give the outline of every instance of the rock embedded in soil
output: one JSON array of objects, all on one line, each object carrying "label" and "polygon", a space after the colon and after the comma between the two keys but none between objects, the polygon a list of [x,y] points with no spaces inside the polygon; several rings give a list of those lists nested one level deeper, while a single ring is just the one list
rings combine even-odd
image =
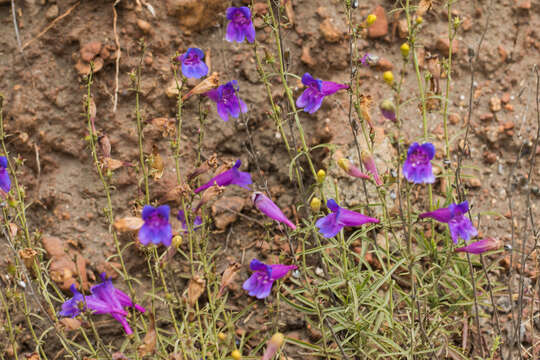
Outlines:
[{"label": "rock embedded in soil", "polygon": [[320,30],[325,40],[332,43],[338,42],[344,37],[344,33],[338,29],[336,25],[333,22],[331,18],[326,18],[320,25]]},{"label": "rock embedded in soil", "polygon": [[375,22],[368,28],[368,37],[372,39],[380,38],[386,36],[388,33],[388,21],[385,9],[379,5],[374,9],[373,13],[377,18]]},{"label": "rock embedded in soil", "polygon": [[497,112],[501,110],[501,100],[498,96],[494,95],[496,96],[491,97],[489,103],[490,110],[493,112]]},{"label": "rock embedded in soil", "polygon": [[199,31],[210,27],[214,25],[218,22],[219,18],[226,10],[229,4],[228,2],[221,0],[166,0],[167,12],[169,16],[174,16],[178,18],[180,27],[183,31]]},{"label": "rock embedded in soil", "polygon": [[[441,37],[436,41],[435,48],[439,51],[446,57],[450,56],[449,55],[450,48],[448,36],[445,36]],[[458,41],[455,37],[452,42],[452,52],[453,56],[456,55],[459,49],[459,43]]]},{"label": "rock embedded in soil", "polygon": [[101,42],[95,41],[86,44],[81,47],[80,51],[81,59],[86,62],[90,62],[91,61],[100,53],[102,46]]},{"label": "rock embedded in soil", "polygon": [[223,230],[227,228],[227,226],[235,222],[238,218],[237,213],[240,213],[244,207],[246,202],[245,198],[237,196],[228,196],[220,199],[215,202],[212,206],[212,213],[214,217],[214,221],[216,226],[219,230]]}]

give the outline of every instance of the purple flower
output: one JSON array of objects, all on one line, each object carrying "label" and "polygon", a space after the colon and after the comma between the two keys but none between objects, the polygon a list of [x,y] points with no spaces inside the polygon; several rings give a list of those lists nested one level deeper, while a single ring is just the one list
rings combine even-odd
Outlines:
[{"label": "purple flower", "polygon": [[365,151],[361,151],[361,160],[364,166],[368,172],[372,174],[374,180],[377,186],[379,186],[383,185],[383,182],[379,176],[379,175],[373,156],[369,153]]},{"label": "purple flower", "polygon": [[10,191],[11,186],[11,182],[7,168],[8,166],[8,162],[6,157],[4,156],[0,156],[0,189],[7,193],[8,192]]},{"label": "purple flower", "polygon": [[217,110],[218,114],[224,121],[228,121],[229,115],[237,119],[240,113],[240,112],[245,113],[248,111],[247,105],[237,96],[238,89],[237,81],[233,80],[223,85],[220,85],[217,89],[213,89],[204,94],[207,96],[217,104]]},{"label": "purple flower", "polygon": [[[182,231],[184,234],[188,232],[188,229],[184,211],[180,209],[177,215],[177,219],[181,222],[182,226]],[[192,230],[197,230],[202,224],[202,219],[200,216],[196,216],[193,222]]]},{"label": "purple flower", "polygon": [[418,184],[428,183],[431,184],[435,182],[435,177],[432,168],[431,159],[433,159],[435,152],[435,148],[433,144],[429,143],[425,143],[421,145],[415,142],[409,147],[406,160],[403,165],[403,172],[406,179],[410,182]]},{"label": "purple flower", "polygon": [[338,160],[338,165],[349,175],[357,178],[370,179],[369,175],[364,173],[358,168],[352,164],[349,160],[345,158],[340,158],[342,159]]},{"label": "purple flower", "polygon": [[465,252],[473,254],[480,254],[487,251],[495,250],[499,249],[500,245],[499,241],[493,238],[486,238],[479,241],[470,244],[464,247],[456,248],[454,252]]},{"label": "purple flower", "polygon": [[176,58],[177,61],[181,62],[182,73],[185,77],[190,78],[194,78],[198,79],[208,74],[208,67],[203,60],[204,56],[204,52],[198,48],[189,48],[186,53],[181,55]]},{"label": "purple flower", "polygon": [[147,245],[151,243],[156,244],[162,243],[165,247],[171,245],[172,235],[172,227],[169,221],[170,209],[169,205],[163,205],[156,208],[150,205],[145,205],[142,212],[142,218],[144,222],[143,226],[139,229],[138,238],[143,245]]},{"label": "purple flower", "polygon": [[252,183],[251,175],[247,172],[243,172],[238,170],[241,165],[241,161],[237,160],[234,166],[230,169],[222,173],[215,176],[208,182],[195,190],[194,192],[198,193],[210,187],[215,185],[222,186],[227,186],[232,184],[237,185],[246,189],[250,189],[248,185]]},{"label": "purple flower", "polygon": [[[82,302],[84,303],[84,297],[77,289],[75,284],[70,285],[70,290],[74,296],[72,298],[65,301],[62,305],[62,310],[57,314],[64,317],[70,317],[72,318],[80,314],[81,310],[81,307],[79,307],[79,303]],[[81,306],[84,310],[85,305]]]},{"label": "purple flower", "polygon": [[266,298],[270,293],[274,281],[284,277],[290,270],[297,269],[297,266],[293,265],[288,266],[280,264],[268,265],[265,264],[256,259],[253,259],[250,264],[250,269],[255,272],[243,283],[243,289],[247,291],[250,296],[254,296],[260,299]]},{"label": "purple flower", "polygon": [[254,192],[252,196],[252,200],[255,206],[263,213],[269,217],[277,221],[285,224],[295,231],[296,226],[286,217],[278,206],[269,198],[261,192]]},{"label": "purple flower", "polygon": [[468,201],[465,201],[459,204],[451,204],[446,208],[441,208],[434,211],[424,213],[419,215],[419,218],[432,218],[440,222],[448,223],[452,239],[456,245],[458,241],[459,236],[466,241],[477,235],[477,230],[465,215],[469,209]]},{"label": "purple flower", "polygon": [[347,89],[349,86],[345,84],[341,84],[328,81],[322,81],[322,80],[313,78],[309,73],[305,73],[302,78],[302,83],[307,87],[299,98],[297,99],[296,104],[298,107],[311,114],[319,109],[325,96],[330,95],[342,89]]},{"label": "purple flower", "polygon": [[326,238],[330,238],[338,234],[341,229],[346,226],[360,226],[366,223],[380,223],[378,219],[369,217],[357,212],[340,207],[333,199],[329,199],[326,204],[328,209],[329,209],[333,212],[328,215],[316,221],[316,225],[319,229],[320,233]]},{"label": "purple flower", "polygon": [[244,41],[244,38],[247,38],[248,42],[253,43],[255,39],[255,29],[251,19],[251,10],[247,7],[229,7],[226,12],[226,17],[230,21],[227,27],[226,35],[225,39],[230,42],[236,42],[240,43]]}]

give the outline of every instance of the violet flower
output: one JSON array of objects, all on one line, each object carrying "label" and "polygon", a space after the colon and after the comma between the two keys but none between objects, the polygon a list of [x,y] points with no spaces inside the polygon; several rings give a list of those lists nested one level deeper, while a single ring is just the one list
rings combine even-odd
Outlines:
[{"label": "violet flower", "polygon": [[6,157],[4,156],[0,156],[0,189],[7,193],[8,192],[10,191],[11,186],[11,182],[7,168],[8,166],[8,162]]},{"label": "violet flower", "polygon": [[247,105],[236,95],[239,89],[236,79],[207,92],[204,94],[207,96],[217,104],[217,110],[218,114],[224,121],[228,121],[229,115],[237,119],[241,113],[246,113],[248,110]]},{"label": "violet flower", "polygon": [[341,84],[328,81],[322,81],[322,80],[313,78],[309,73],[305,73],[302,77],[302,83],[307,87],[297,100],[296,104],[298,107],[311,114],[319,109],[325,96],[328,96],[342,89],[347,89],[349,86],[345,84]]},{"label": "violet flower", "polygon": [[432,218],[440,222],[448,223],[452,239],[455,244],[457,244],[459,236],[467,242],[472,237],[476,236],[478,232],[469,219],[464,215],[469,211],[469,206],[467,200],[459,204],[451,204],[446,208],[441,208],[434,211],[423,213],[419,215],[419,218]]},{"label": "violet flower", "polygon": [[254,192],[252,196],[252,200],[256,208],[269,217],[288,226],[294,231],[297,227],[286,217],[278,206],[269,198],[261,192]]},{"label": "violet flower", "polygon": [[250,269],[255,272],[243,283],[243,289],[247,291],[250,296],[254,296],[260,299],[266,298],[270,293],[274,281],[284,277],[290,270],[297,269],[297,266],[293,265],[283,265],[281,264],[267,265],[254,258],[250,264]]},{"label": "violet flower", "polygon": [[[177,219],[181,222],[182,226],[182,231],[184,234],[188,233],[188,229],[184,211],[180,209],[177,215]],[[196,216],[193,222],[192,230],[194,231],[201,227],[202,223],[202,219],[200,216]]]},{"label": "violet flower", "polygon": [[375,182],[377,186],[379,186],[383,185],[383,182],[379,176],[378,170],[377,170],[375,162],[372,155],[365,151],[361,151],[361,160],[364,166],[368,172],[372,175]]},{"label": "violet flower", "polygon": [[500,248],[500,242],[493,238],[486,238],[479,241],[471,243],[468,245],[463,247],[457,248],[453,251],[458,252],[465,252],[473,254],[480,254],[484,252],[489,251],[496,250]]},{"label": "violet flower", "polygon": [[170,246],[172,238],[172,227],[169,221],[170,209],[169,205],[163,205],[156,208],[150,205],[145,205],[142,212],[142,218],[144,222],[138,233],[138,239],[143,245],[147,245],[151,243],[156,244],[162,243],[165,246]]},{"label": "violet flower", "polygon": [[418,184],[422,184],[426,183],[431,184],[435,182],[435,177],[433,173],[431,161],[435,154],[435,149],[434,145],[428,142],[421,145],[415,142],[408,148],[407,157],[403,165],[403,174],[408,181]]},{"label": "violet flower", "polygon": [[338,234],[341,229],[346,226],[360,226],[366,223],[380,223],[378,219],[369,217],[357,212],[340,207],[333,199],[329,199],[326,204],[328,209],[333,212],[317,221],[315,225],[319,228],[320,233],[326,238],[330,238]]},{"label": "violet flower", "polygon": [[364,173],[358,168],[352,164],[349,160],[345,158],[341,158],[338,162],[339,167],[343,169],[347,174],[353,177],[367,179],[371,179],[369,175]]},{"label": "violet flower", "polygon": [[185,77],[190,78],[194,78],[198,79],[202,77],[207,75],[209,70],[208,67],[203,60],[205,55],[201,49],[197,48],[188,48],[187,52],[181,55],[176,58],[177,61],[181,62],[182,73]]},{"label": "violet flower", "polygon": [[229,7],[226,12],[226,17],[230,21],[227,27],[225,39],[230,42],[235,42],[242,43],[245,37],[250,43],[253,43],[255,39],[255,29],[251,17],[251,10],[247,7]]},{"label": "violet flower", "polygon": [[237,185],[246,189],[250,189],[248,185],[252,183],[251,175],[247,172],[243,172],[237,169],[241,166],[241,161],[237,160],[233,167],[230,169],[213,177],[210,181],[196,189],[194,192],[198,193],[214,185],[223,186],[227,186],[232,184]]},{"label": "violet flower", "polygon": [[65,301],[62,305],[62,310],[58,314],[59,316],[68,317],[72,318],[80,314],[82,307],[82,309],[86,308],[86,305],[79,306],[79,303],[83,302],[84,305],[85,301],[84,297],[77,289],[75,283],[70,286],[70,290],[74,296],[72,298]]}]

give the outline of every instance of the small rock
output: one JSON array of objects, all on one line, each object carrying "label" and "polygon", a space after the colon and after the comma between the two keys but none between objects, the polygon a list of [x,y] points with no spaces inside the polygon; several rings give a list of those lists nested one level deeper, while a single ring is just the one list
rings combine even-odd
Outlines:
[{"label": "small rock", "polygon": [[100,52],[102,45],[100,42],[96,41],[95,42],[91,42],[86,44],[81,47],[80,51],[81,59],[86,62],[89,62],[93,60]]},{"label": "small rock", "polygon": [[489,164],[494,164],[497,160],[497,155],[494,153],[489,151],[485,151],[483,154],[485,162]]},{"label": "small rock", "polygon": [[45,15],[48,20],[50,21],[58,17],[59,13],[59,9],[57,5],[56,4],[52,4],[47,10]]},{"label": "small rock", "polygon": [[468,182],[468,185],[472,188],[481,188],[482,184],[481,180],[475,177],[471,178],[469,178],[467,182]]},{"label": "small rock", "polygon": [[320,30],[325,40],[332,43],[337,42],[342,38],[344,34],[340,32],[340,31],[335,25],[332,21],[331,18],[326,18],[320,25]]},{"label": "small rock", "polygon": [[310,67],[315,67],[317,63],[315,59],[311,56],[311,48],[307,46],[303,46],[302,50],[301,61]]},{"label": "small rock", "polygon": [[508,55],[507,51],[500,45],[499,45],[497,49],[498,53],[500,57],[500,61],[504,63],[505,62],[506,62]]},{"label": "small rock", "polygon": [[180,27],[184,32],[189,31],[197,31],[209,28],[216,24],[228,6],[228,2],[221,0],[166,0],[167,12],[169,16],[176,16],[179,21]]},{"label": "small rock", "polygon": [[451,124],[455,125],[459,124],[460,120],[460,118],[459,114],[455,113],[452,113],[448,115],[448,120],[449,120]]},{"label": "small rock", "polygon": [[503,94],[501,98],[501,102],[504,104],[506,104],[510,102],[511,98],[511,97],[510,93],[507,92],[503,93]]},{"label": "small rock", "polygon": [[267,13],[268,7],[266,3],[255,3],[253,6],[253,13],[259,15],[264,15]]},{"label": "small rock", "polygon": [[531,9],[531,1],[529,0],[522,0],[518,2],[517,7],[518,9],[527,11]]},{"label": "small rock", "polygon": [[375,68],[381,71],[389,71],[393,69],[393,65],[388,59],[384,58],[380,58],[376,64],[375,63]]},{"label": "small rock", "polygon": [[328,8],[321,6],[322,7],[318,7],[316,11],[317,15],[324,19],[330,17],[330,14]]},{"label": "small rock", "polygon": [[515,126],[514,122],[510,120],[510,121],[505,122],[502,126],[505,131],[512,130]]},{"label": "small rock", "polygon": [[465,17],[461,25],[462,29],[466,32],[470,30],[471,30],[472,26],[472,22],[471,18],[467,17]]},{"label": "small rock", "polygon": [[402,19],[398,21],[397,29],[399,38],[404,39],[408,37],[408,26],[407,21],[406,19]]},{"label": "small rock", "polygon": [[501,296],[495,301],[497,309],[497,311],[501,313],[505,313],[505,314],[510,312],[512,308],[511,300],[510,300],[509,296]]},{"label": "small rock", "polygon": [[137,19],[137,25],[143,32],[148,33],[151,31],[152,25],[148,22],[144,20],[140,19]]},{"label": "small rock", "polygon": [[492,113],[485,113],[483,114],[479,116],[481,117],[479,117],[481,121],[489,121],[493,120],[494,116]]},{"label": "small rock", "polygon": [[[443,36],[436,41],[435,48],[438,50],[445,56],[449,56],[450,47],[449,44],[449,40],[447,36],[445,37]],[[457,54],[457,53],[459,49],[459,43],[458,41],[455,37],[452,42],[452,53],[453,55]]]},{"label": "small rock", "polygon": [[372,13],[377,17],[375,22],[368,28],[368,37],[372,39],[383,37],[387,35],[388,31],[388,21],[385,10],[382,6],[377,6]]},{"label": "small rock", "polygon": [[496,96],[491,97],[489,103],[490,110],[493,112],[497,112],[501,110],[501,100],[498,96],[494,95]]},{"label": "small rock", "polygon": [[223,230],[227,228],[227,226],[235,222],[238,217],[237,213],[241,212],[245,204],[245,200],[243,197],[235,196],[230,196],[228,197],[224,197],[216,201],[212,206],[212,212],[214,219],[215,224],[218,229]]},{"label": "small rock", "polygon": [[61,257],[65,255],[65,248],[63,243],[61,239],[57,237],[51,236],[44,236],[42,239],[43,246],[46,252],[52,257]]}]

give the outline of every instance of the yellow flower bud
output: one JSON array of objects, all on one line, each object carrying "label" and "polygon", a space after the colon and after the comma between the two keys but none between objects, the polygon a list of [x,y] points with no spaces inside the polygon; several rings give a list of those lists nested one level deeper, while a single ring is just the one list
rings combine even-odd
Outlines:
[{"label": "yellow flower bud", "polygon": [[172,239],[172,244],[175,248],[179,248],[181,245],[183,241],[183,240],[182,236],[178,235],[175,235]]},{"label": "yellow flower bud", "polygon": [[324,180],[326,176],[326,174],[325,170],[321,169],[317,172],[317,179],[318,183],[322,183]]},{"label": "yellow flower bud", "polygon": [[405,58],[407,58],[409,54],[410,50],[410,47],[408,43],[403,43],[400,48],[402,56]]},{"label": "yellow flower bud", "polygon": [[338,166],[344,170],[344,171],[348,173],[350,168],[350,162],[349,160],[345,158],[342,158],[338,160]]},{"label": "yellow flower bud", "polygon": [[271,337],[270,342],[272,344],[278,346],[278,347],[282,345],[284,341],[284,335],[281,333],[277,332]]},{"label": "yellow flower bud", "polygon": [[225,333],[221,332],[219,333],[218,334],[218,339],[221,341],[225,341],[227,337]]},{"label": "yellow flower bud", "polygon": [[416,24],[421,24],[423,22],[423,18],[420,16],[419,15],[416,19]]},{"label": "yellow flower bud", "polygon": [[235,350],[231,352],[231,357],[235,360],[240,360],[242,357],[241,352],[239,350]]},{"label": "yellow flower bud", "polygon": [[376,15],[374,14],[369,14],[366,20],[368,26],[371,26],[377,19]]},{"label": "yellow flower bud", "polygon": [[383,73],[383,78],[386,83],[390,85],[392,85],[394,80],[394,77],[392,72],[391,71],[387,71]]},{"label": "yellow flower bud", "polygon": [[321,201],[319,198],[315,197],[311,199],[310,206],[312,210],[312,211],[316,213],[319,212],[321,205]]}]

